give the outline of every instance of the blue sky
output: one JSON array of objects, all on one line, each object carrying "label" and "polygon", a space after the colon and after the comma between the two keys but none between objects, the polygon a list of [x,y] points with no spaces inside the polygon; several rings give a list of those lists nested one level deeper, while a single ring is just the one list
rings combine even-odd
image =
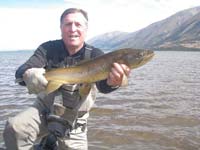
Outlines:
[{"label": "blue sky", "polygon": [[77,7],[85,9],[88,13],[89,17],[89,24],[88,39],[89,39],[97,35],[118,30],[118,31],[133,32],[145,27],[152,23],[162,20],[179,11],[193,7],[200,6],[200,0],[123,0],[56,0],[2,0],[0,3],[0,17],[1,21],[0,28],[0,50],[12,50],[31,49],[35,49],[43,42],[60,38],[59,19],[60,15],[66,8],[73,7]]},{"label": "blue sky", "polygon": [[31,8],[36,7],[44,7],[50,5],[60,5],[65,3],[64,0],[4,0],[0,1],[0,6],[3,7],[19,7],[17,8],[27,7]]}]

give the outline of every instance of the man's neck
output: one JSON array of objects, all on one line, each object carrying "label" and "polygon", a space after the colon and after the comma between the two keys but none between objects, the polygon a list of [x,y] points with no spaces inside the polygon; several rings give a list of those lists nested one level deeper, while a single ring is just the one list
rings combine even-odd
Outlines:
[{"label": "man's neck", "polygon": [[80,50],[83,46],[84,44],[80,46],[68,47],[67,48],[68,52],[70,56],[76,54],[79,50],[80,52]]}]

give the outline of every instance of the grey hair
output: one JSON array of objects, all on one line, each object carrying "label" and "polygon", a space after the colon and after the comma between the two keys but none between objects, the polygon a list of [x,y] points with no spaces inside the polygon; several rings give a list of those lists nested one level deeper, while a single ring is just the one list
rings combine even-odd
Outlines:
[{"label": "grey hair", "polygon": [[88,21],[88,16],[87,12],[82,9],[76,8],[68,8],[70,9],[66,9],[62,14],[60,18],[60,22],[61,24],[65,16],[71,13],[80,13],[84,16],[87,21]]}]

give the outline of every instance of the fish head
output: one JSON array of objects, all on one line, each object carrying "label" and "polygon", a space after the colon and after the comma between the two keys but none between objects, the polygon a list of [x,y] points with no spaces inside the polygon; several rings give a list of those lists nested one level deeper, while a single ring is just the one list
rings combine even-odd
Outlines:
[{"label": "fish head", "polygon": [[129,49],[124,49],[123,59],[124,63],[132,69],[135,68],[139,67],[145,64],[150,61],[153,57],[154,55],[154,51],[150,50],[137,49],[127,48]]}]

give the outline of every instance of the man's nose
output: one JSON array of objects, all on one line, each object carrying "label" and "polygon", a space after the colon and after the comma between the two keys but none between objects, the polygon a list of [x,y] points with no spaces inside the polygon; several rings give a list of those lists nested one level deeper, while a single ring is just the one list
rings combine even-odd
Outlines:
[{"label": "man's nose", "polygon": [[71,31],[76,31],[77,27],[75,23],[72,23],[71,26]]}]

